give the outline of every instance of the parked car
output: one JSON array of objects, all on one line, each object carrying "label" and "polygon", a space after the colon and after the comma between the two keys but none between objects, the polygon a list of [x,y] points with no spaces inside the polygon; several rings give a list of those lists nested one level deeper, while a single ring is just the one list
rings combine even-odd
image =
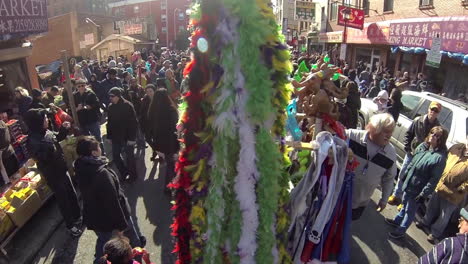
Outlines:
[{"label": "parked car", "polygon": [[[443,106],[442,110],[438,117],[439,121],[449,132],[447,143],[448,148],[457,143],[465,142],[468,131],[468,105],[464,103],[447,98],[433,93],[425,92],[403,91],[401,100],[404,106],[400,114],[396,127],[392,136],[391,142],[394,146],[397,152],[398,163],[399,167],[405,155],[404,146],[404,141],[405,135],[414,118],[426,114],[431,101],[437,101]],[[371,99],[361,98],[361,108],[359,114],[358,127],[363,129],[369,120],[369,118],[377,112],[377,106]]]}]

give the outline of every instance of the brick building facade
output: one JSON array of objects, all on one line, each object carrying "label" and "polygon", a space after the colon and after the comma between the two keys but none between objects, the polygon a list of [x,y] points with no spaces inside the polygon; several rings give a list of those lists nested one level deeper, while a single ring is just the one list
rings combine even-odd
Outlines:
[{"label": "brick building facade", "polygon": [[[462,62],[461,58],[468,53],[468,1],[458,0],[350,0],[336,1],[328,0],[325,12],[327,18],[322,20],[322,31],[318,40],[325,44],[328,51],[335,57],[345,54],[346,61],[354,66],[360,61],[366,63],[372,71],[380,65],[386,67],[392,72],[407,71],[414,80],[419,72],[425,73],[433,88],[432,92],[445,92],[449,97],[456,98],[459,93],[466,92],[464,83],[468,82],[468,66]],[[338,9],[340,5],[364,10],[365,25],[363,30],[347,28],[345,33],[344,27],[337,24],[338,16]],[[426,66],[427,51],[431,48],[432,40],[438,36],[442,42],[441,50],[445,52],[438,68]]]},{"label": "brick building facade", "polygon": [[160,46],[167,46],[173,48],[179,32],[186,29],[189,21],[188,15],[186,14],[191,2],[190,0],[126,0],[124,1],[118,1],[108,4],[111,9],[111,14],[116,17],[121,34],[128,35],[142,35],[151,40],[158,41]]},{"label": "brick building facade", "polygon": [[48,18],[61,15],[71,12],[87,13],[104,15],[108,13],[109,9],[108,5],[110,0],[47,0]]}]

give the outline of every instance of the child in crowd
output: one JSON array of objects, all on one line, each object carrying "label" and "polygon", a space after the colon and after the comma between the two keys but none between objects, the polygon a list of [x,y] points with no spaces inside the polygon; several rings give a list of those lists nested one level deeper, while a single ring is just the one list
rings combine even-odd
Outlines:
[{"label": "child in crowd", "polygon": [[129,238],[122,236],[118,236],[108,241],[104,246],[104,256],[99,259],[98,264],[142,264],[134,259],[140,257],[144,260],[145,264],[153,264],[150,260],[149,253],[143,248],[136,248],[132,249],[129,242]]}]

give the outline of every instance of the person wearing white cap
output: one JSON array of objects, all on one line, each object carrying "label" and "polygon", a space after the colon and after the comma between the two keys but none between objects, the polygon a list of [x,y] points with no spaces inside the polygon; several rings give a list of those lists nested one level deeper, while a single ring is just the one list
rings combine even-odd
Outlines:
[{"label": "person wearing white cap", "polygon": [[378,94],[373,100],[373,102],[377,104],[379,113],[383,113],[387,112],[388,106],[389,96],[387,91],[385,90],[381,90]]}]

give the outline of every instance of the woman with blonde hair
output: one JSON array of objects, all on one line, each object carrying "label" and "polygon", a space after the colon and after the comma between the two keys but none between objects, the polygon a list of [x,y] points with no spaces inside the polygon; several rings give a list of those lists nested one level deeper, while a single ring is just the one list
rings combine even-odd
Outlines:
[{"label": "woman with blonde hair", "polygon": [[431,129],[424,142],[419,145],[415,150],[415,154],[405,173],[402,177],[403,183],[403,208],[394,219],[384,219],[388,224],[393,226],[397,229],[389,233],[389,237],[397,239],[402,238],[413,221],[419,207],[429,195],[433,193],[445,167],[447,156],[447,152],[446,143],[448,135],[448,131],[439,125]]}]

